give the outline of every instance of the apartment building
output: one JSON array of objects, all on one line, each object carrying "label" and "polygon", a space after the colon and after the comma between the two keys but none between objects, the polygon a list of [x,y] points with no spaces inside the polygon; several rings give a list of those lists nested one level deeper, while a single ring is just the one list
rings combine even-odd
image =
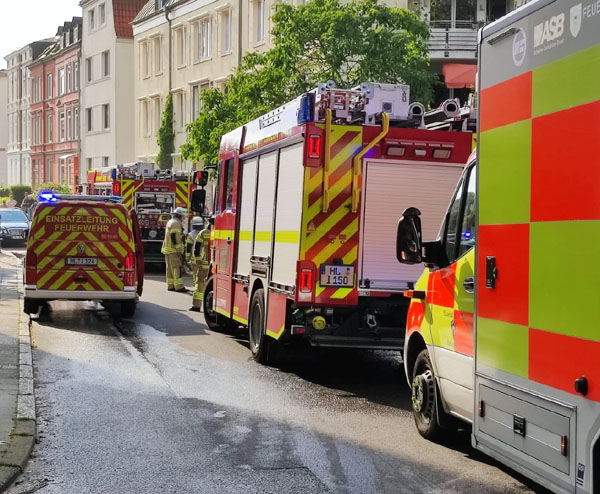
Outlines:
[{"label": "apartment building", "polygon": [[269,48],[270,15],[273,0],[242,0],[234,2],[227,0],[149,0],[133,21],[134,41],[134,80],[137,109],[135,113],[135,142],[136,160],[154,161],[158,153],[157,137],[164,105],[169,89],[173,96],[175,143],[174,169],[191,169],[194,165],[181,160],[178,150],[187,138],[186,125],[195,119],[201,107],[201,90],[215,87],[223,87],[239,63],[243,54],[251,50],[265,50]]},{"label": "apartment building", "polygon": [[79,157],[80,85],[79,81],[81,52],[82,17],[74,17],[58,28],[55,40],[30,66],[31,85],[30,89],[31,99],[31,126],[30,130],[31,144],[32,184],[36,185],[46,182],[66,183],[74,193],[79,183]]},{"label": "apartment building", "polygon": [[6,151],[8,136],[8,117],[7,113],[8,81],[6,70],[2,69],[0,72],[0,185],[5,185],[8,183],[7,156]]},{"label": "apartment building", "polygon": [[136,109],[134,94],[133,76],[134,54],[133,32],[131,22],[148,0],[83,0],[79,3],[82,8],[83,20],[81,84],[81,98],[82,116],[80,120],[81,148],[80,179],[81,184],[85,185],[88,170],[119,163],[135,161],[134,138],[134,113]]},{"label": "apartment building", "polygon": [[45,49],[53,43],[55,39],[46,39],[30,43],[4,57],[7,64],[7,106],[8,140],[6,148],[7,158],[7,185],[26,184],[31,184],[30,130],[30,75],[29,66],[43,53]]}]

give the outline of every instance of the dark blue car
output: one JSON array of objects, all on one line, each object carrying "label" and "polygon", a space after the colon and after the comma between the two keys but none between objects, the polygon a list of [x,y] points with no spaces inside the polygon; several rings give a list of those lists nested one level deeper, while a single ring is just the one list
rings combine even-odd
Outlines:
[{"label": "dark blue car", "polygon": [[29,233],[30,225],[27,216],[19,209],[0,209],[0,241],[8,243],[10,241],[25,244]]}]

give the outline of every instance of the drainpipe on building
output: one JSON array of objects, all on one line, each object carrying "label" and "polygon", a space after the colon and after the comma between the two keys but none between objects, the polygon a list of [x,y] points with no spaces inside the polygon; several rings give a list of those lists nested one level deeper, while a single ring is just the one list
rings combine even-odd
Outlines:
[{"label": "drainpipe on building", "polygon": [[168,33],[169,33],[168,37],[169,41],[168,46],[168,51],[169,55],[168,60],[168,85],[169,91],[171,91],[172,81],[172,32],[171,27],[172,19],[168,17],[171,10],[168,5],[165,5],[165,18],[168,23]]},{"label": "drainpipe on building", "polygon": [[241,65],[242,53],[242,30],[243,26],[242,17],[242,0],[238,0],[238,61],[237,66],[239,67]]}]

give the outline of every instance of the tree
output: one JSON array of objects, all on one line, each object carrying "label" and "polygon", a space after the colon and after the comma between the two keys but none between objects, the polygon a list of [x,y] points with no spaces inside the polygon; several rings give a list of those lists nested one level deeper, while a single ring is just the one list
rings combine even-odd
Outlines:
[{"label": "tree", "polygon": [[63,183],[49,182],[45,182],[34,187],[34,194],[37,200],[39,197],[39,192],[47,192],[49,191],[62,194],[68,194],[72,192],[70,188],[67,184]]},{"label": "tree", "polygon": [[158,138],[159,152],[157,158],[157,164],[160,169],[171,169],[173,161],[172,156],[174,152],[173,110],[172,94],[169,90],[166,100],[160,127],[158,133]]},{"label": "tree", "polygon": [[413,12],[380,4],[375,0],[355,0],[348,3],[337,0],[314,0],[298,7],[285,3],[278,4],[272,19],[274,24],[272,35],[274,47],[266,53],[247,53],[228,83],[226,92],[216,89],[204,90],[201,95],[202,107],[196,120],[188,126],[188,140],[181,148],[182,156],[189,161],[202,161],[206,164],[217,164],[219,140],[223,134],[265,113],[313,88],[320,82],[334,80],[338,87],[349,88],[366,81],[411,84],[411,99],[428,104],[436,78],[428,70],[429,64],[427,42],[429,34],[428,27]]}]

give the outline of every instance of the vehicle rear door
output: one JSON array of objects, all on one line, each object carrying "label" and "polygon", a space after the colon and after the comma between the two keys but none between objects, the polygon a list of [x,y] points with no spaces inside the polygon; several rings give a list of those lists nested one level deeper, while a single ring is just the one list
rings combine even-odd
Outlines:
[{"label": "vehicle rear door", "polygon": [[142,244],[141,234],[138,217],[134,209],[131,209],[130,211],[135,249],[137,277],[137,292],[140,297],[143,291],[143,286],[145,271],[143,242]]}]

